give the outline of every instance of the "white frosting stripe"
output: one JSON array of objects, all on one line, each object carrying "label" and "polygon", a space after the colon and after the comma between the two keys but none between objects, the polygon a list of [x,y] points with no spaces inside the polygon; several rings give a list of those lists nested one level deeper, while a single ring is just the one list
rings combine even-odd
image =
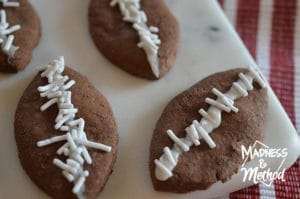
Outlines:
[{"label": "white frosting stripe", "polygon": [[203,109],[201,109],[203,108],[199,109],[199,114],[204,118],[210,122],[213,123],[215,122],[215,119],[210,115]]},{"label": "white frosting stripe", "polygon": [[172,149],[165,147],[164,152],[159,159],[155,159],[154,164],[155,162],[156,167],[155,171],[155,175],[158,180],[164,181],[168,179],[173,176],[172,171],[176,166],[178,162],[179,157],[183,152],[187,152],[193,145],[197,146],[200,145],[200,139],[203,138],[210,148],[215,148],[216,144],[213,140],[209,135],[214,129],[220,126],[221,122],[221,115],[222,111],[229,112],[238,112],[238,109],[234,105],[234,100],[235,100],[243,96],[247,96],[249,91],[254,89],[253,85],[253,81],[255,81],[263,88],[265,88],[265,83],[263,79],[258,72],[256,72],[254,68],[249,68],[249,72],[245,74],[240,72],[239,76],[239,80],[233,83],[231,88],[225,93],[222,93],[214,87],[211,91],[217,96],[216,100],[210,98],[206,98],[205,102],[211,105],[206,112],[202,107],[198,112],[202,115],[202,119],[200,121],[194,120],[191,125],[185,128],[186,134],[186,138],[179,138],[174,134],[172,130],[167,130],[167,134],[174,143]]},{"label": "white frosting stripe", "polygon": [[207,131],[201,126],[197,120],[194,120],[193,122],[193,126],[194,124],[199,134],[199,137],[202,137],[206,142],[209,146],[211,148],[215,148],[216,146],[215,142],[212,139],[209,135]]},{"label": "white frosting stripe", "polygon": [[239,85],[241,84],[239,84],[235,82],[234,81],[233,86],[234,88],[244,96],[247,96],[248,94],[247,90],[245,89],[241,86]]},{"label": "white frosting stripe", "polygon": [[171,129],[167,130],[168,137],[169,136],[173,141],[175,143],[184,151],[185,151],[185,152],[189,150],[189,148],[184,142],[180,140],[181,139],[177,137]]},{"label": "white frosting stripe", "polygon": [[140,42],[136,45],[140,48],[143,48],[147,56],[148,61],[151,67],[153,73],[157,78],[160,75],[159,66],[158,54],[159,46],[161,42],[158,35],[159,29],[153,26],[147,27],[147,16],[144,11],[140,10],[140,0],[112,0],[110,3],[111,6],[116,6],[118,3],[120,11],[123,16],[123,21],[129,22],[133,24],[133,28],[137,31],[140,38]]},{"label": "white frosting stripe", "polygon": [[62,136],[57,136],[47,139],[40,141],[38,141],[37,145],[40,147],[42,147],[53,143],[62,141],[66,139],[66,135],[60,135]]},{"label": "white frosting stripe", "polygon": [[187,134],[190,139],[194,144],[196,146],[200,145],[199,137],[198,133],[194,124],[191,125],[185,129],[185,130]]},{"label": "white frosting stripe", "polygon": [[72,193],[78,193],[83,186],[86,179],[86,177],[90,176],[89,175],[89,172],[88,171],[84,171],[79,178],[75,184],[75,186],[74,186],[72,191],[74,192]]},{"label": "white frosting stripe", "polygon": [[174,165],[176,165],[176,162],[172,154],[170,149],[168,148],[170,147],[165,147],[164,149],[164,153],[165,153],[168,160]]},{"label": "white frosting stripe", "polygon": [[[0,42],[2,50],[9,58],[13,57],[15,53],[19,48],[18,46],[14,46],[13,44],[14,40],[14,35],[11,34],[22,28],[21,27],[19,24],[9,27],[9,23],[7,22],[7,18],[5,10],[1,9],[3,10],[0,10]],[[2,2],[3,7],[19,7],[21,3],[17,2],[13,2],[6,0],[0,0],[1,4]]]},{"label": "white frosting stripe", "polygon": [[253,89],[253,85],[249,82],[247,78],[243,73],[239,73],[239,77],[242,82],[246,87],[247,90],[252,90]]},{"label": "white frosting stripe", "polygon": [[160,161],[156,159],[154,162],[155,162],[156,166],[156,167],[158,170],[159,171],[163,172],[163,175],[166,176],[167,179],[173,175],[171,170]]},{"label": "white frosting stripe", "polygon": [[212,91],[223,103],[225,106],[229,107],[230,111],[229,112],[232,110],[233,111],[236,113],[238,112],[238,109],[234,106],[232,105],[234,104],[233,100],[232,100],[228,97],[219,91],[218,89],[214,88],[213,87]]},{"label": "white frosting stripe", "polygon": [[231,111],[230,107],[227,106],[222,103],[219,102],[215,100],[210,98],[206,98],[205,101],[206,103],[210,104],[210,105],[215,107],[221,110],[226,112],[230,112]]},{"label": "white frosting stripe", "polygon": [[41,77],[46,77],[48,80],[48,84],[43,86],[39,86],[38,89],[40,96],[48,99],[48,101],[41,106],[39,110],[44,111],[56,103],[59,110],[55,122],[54,128],[61,131],[65,131],[66,134],[53,137],[36,142],[38,147],[43,147],[57,142],[66,141],[56,152],[59,155],[64,155],[68,157],[65,163],[57,158],[53,159],[53,164],[62,169],[62,173],[68,181],[74,183],[73,192],[79,197],[81,197],[83,193],[86,179],[89,175],[88,171],[84,169],[84,163],[91,164],[92,160],[90,155],[86,147],[89,147],[101,150],[106,152],[110,152],[112,148],[109,146],[99,143],[93,142],[88,140],[84,131],[85,122],[83,118],[76,119],[77,108],[75,108],[71,101],[72,92],[68,90],[75,84],[75,80],[69,80],[69,77],[62,74],[65,66],[64,58],[60,56],[59,60],[55,60],[49,64],[41,74]]},{"label": "white frosting stripe", "polygon": [[264,82],[263,78],[259,72],[257,72],[255,68],[251,67],[249,67],[249,71],[255,81],[263,88],[266,86],[265,84],[265,80]]}]

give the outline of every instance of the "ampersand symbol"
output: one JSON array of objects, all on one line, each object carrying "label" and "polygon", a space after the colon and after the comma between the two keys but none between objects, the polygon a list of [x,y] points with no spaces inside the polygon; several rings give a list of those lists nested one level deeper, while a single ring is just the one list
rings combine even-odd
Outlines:
[{"label": "ampersand symbol", "polygon": [[266,168],[267,164],[268,163],[265,163],[264,159],[260,159],[259,161],[259,165],[261,169],[262,169]]}]

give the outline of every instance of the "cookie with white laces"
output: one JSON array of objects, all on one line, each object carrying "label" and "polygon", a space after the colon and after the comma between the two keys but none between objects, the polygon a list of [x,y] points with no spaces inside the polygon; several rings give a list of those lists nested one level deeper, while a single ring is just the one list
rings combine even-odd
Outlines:
[{"label": "cookie with white laces", "polygon": [[38,45],[41,35],[40,19],[31,4],[28,0],[4,0],[0,2],[0,42],[1,46],[0,53],[0,72],[9,73],[15,73],[24,69],[30,63],[32,56],[32,52],[34,48]]},{"label": "cookie with white laces", "polygon": [[24,169],[30,178],[43,190],[49,195],[54,198],[96,198],[103,189],[109,177],[113,170],[117,152],[118,136],[116,124],[110,105],[106,99],[88,80],[88,79],[70,68],[65,67],[63,57],[62,57],[48,64],[44,71],[40,72],[28,86],[20,100],[16,111],[14,124],[15,128],[15,137],[19,154],[19,158]]},{"label": "cookie with white laces", "polygon": [[165,4],[163,0],[134,0],[130,1],[122,0],[110,0],[106,1],[92,0],[89,7],[89,24],[90,32],[95,44],[100,51],[110,62],[129,73],[143,78],[152,79],[158,79],[162,77],[171,69],[174,64],[177,52],[179,36],[179,26],[177,21]]},{"label": "cookie with white laces", "polygon": [[217,73],[207,77],[174,98],[166,107],[157,123],[152,139],[150,150],[150,172],[154,188],[159,191],[182,193],[198,190],[205,190],[218,181],[224,182],[230,179],[238,170],[243,161],[241,151],[241,145],[247,147],[253,144],[257,140],[262,141],[266,130],[268,104],[267,89],[263,79],[258,72],[251,68],[247,69],[235,69]]}]

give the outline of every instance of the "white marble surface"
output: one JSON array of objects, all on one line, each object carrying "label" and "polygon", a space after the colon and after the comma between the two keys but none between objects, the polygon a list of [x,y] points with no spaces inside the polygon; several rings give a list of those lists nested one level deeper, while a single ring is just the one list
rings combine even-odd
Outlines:
[{"label": "white marble surface", "polygon": [[[40,44],[34,52],[33,59],[28,69],[16,75],[0,75],[0,164],[0,198],[16,198],[31,199],[48,197],[33,184],[21,168],[14,139],[14,132],[13,128],[14,114],[18,101],[24,90],[35,74],[40,66],[60,55],[65,55],[67,64],[88,77],[93,84],[107,97],[111,104],[116,117],[120,136],[118,157],[113,173],[104,190],[99,198],[133,198],[186,198],[190,199],[214,197],[245,187],[252,183],[241,183],[242,173],[234,175],[232,179],[224,184],[220,183],[215,184],[208,191],[198,191],[183,195],[154,192],[149,175],[148,165],[150,141],[154,127],[164,107],[172,98],[204,77],[215,72],[237,67],[255,64],[247,51],[229,24],[215,1],[207,0],[198,1],[194,0],[183,1],[177,0],[167,0],[169,6],[180,22],[181,29],[180,48],[175,67],[162,80],[153,82],[134,77],[115,67],[100,55],[93,43],[89,35],[87,23],[87,15],[88,1],[72,0],[31,0],[41,18],[43,34]],[[264,143],[273,147],[288,147],[289,155],[284,167],[290,166],[299,155],[300,142],[296,132],[283,109],[271,90],[269,90],[269,119],[267,132]],[[257,165],[257,161],[251,161],[247,166]],[[275,168],[278,162],[274,160],[271,164]]]}]

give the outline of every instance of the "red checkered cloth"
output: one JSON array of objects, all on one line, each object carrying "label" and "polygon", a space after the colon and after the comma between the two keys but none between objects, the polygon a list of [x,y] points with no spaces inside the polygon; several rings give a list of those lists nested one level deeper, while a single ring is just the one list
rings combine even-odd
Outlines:
[{"label": "red checkered cloth", "polygon": [[[299,133],[300,131],[300,0],[219,0],[220,4],[237,31],[269,82]],[[300,198],[300,159],[289,169],[285,172],[285,181],[274,181],[271,187],[260,184],[249,187],[230,194],[223,198],[239,198],[237,199],[260,198],[267,199],[276,198],[280,199],[287,198],[295,199]]]}]

